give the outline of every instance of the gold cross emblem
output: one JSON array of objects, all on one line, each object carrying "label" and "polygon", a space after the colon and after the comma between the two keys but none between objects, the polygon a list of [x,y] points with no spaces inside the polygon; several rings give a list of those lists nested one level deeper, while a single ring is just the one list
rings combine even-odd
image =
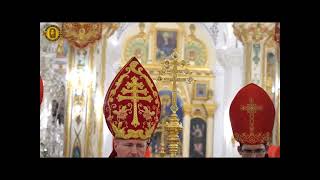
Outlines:
[{"label": "gold cross emblem", "polygon": [[242,111],[246,111],[249,115],[249,122],[250,128],[249,126],[250,132],[251,133],[253,133],[254,129],[254,121],[255,113],[257,113],[257,111],[260,111],[264,108],[261,106],[257,106],[257,104],[255,104],[253,98],[249,98],[249,104],[248,104],[245,106],[242,105],[241,108]]},{"label": "gold cross emblem", "polygon": [[[118,95],[117,100],[120,102],[124,100],[132,100],[133,102],[134,114],[133,119],[131,123],[134,127],[136,127],[140,124],[138,120],[137,111],[138,110],[137,105],[138,101],[142,100],[147,101],[150,103],[152,101],[152,97],[150,95],[146,96],[148,94],[148,90],[145,88],[144,87],[143,83],[141,82],[138,83],[138,80],[135,76],[131,78],[131,82],[127,82],[126,87],[127,88],[122,88],[121,93],[124,95]],[[145,97],[138,96],[138,93],[141,94],[145,95]],[[133,95],[129,96],[122,96],[127,94],[130,93]]]}]

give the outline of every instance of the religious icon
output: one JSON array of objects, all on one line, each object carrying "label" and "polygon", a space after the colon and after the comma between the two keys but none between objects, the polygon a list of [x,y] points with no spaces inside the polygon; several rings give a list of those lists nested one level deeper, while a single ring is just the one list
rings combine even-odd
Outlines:
[{"label": "religious icon", "polygon": [[169,57],[177,47],[177,32],[175,31],[158,31],[157,34],[156,41],[157,41],[156,45],[157,45],[156,59],[158,60],[162,60]]},{"label": "religious icon", "polygon": [[190,65],[196,65],[198,66],[205,65],[205,59],[206,55],[205,54],[205,50],[204,46],[200,43],[195,41],[192,42],[187,44],[185,48],[185,58],[188,62],[189,60]]},{"label": "religious icon", "polygon": [[85,29],[83,28],[82,27],[79,31],[79,39],[82,40],[84,39],[85,33]]},{"label": "religious icon", "polygon": [[162,108],[161,106],[161,113],[160,117],[161,119],[164,118],[168,117],[170,115],[167,113],[171,113],[171,111],[167,112],[166,110],[167,110],[166,108],[170,106],[171,106],[171,96],[167,94],[162,95],[160,96],[161,104]]},{"label": "religious icon", "polygon": [[193,50],[189,51],[189,53],[188,60],[191,61],[195,61],[196,59],[196,52]]},{"label": "religious icon", "polygon": [[68,49],[68,45],[67,41],[65,41],[62,37],[59,41],[56,52],[56,57],[59,58],[65,58],[67,57]]},{"label": "religious icon", "polygon": [[254,50],[254,54],[253,61],[256,63],[254,64],[258,64],[260,60],[260,44],[255,44],[253,46]]},{"label": "religious icon", "polygon": [[129,59],[133,57],[136,57],[139,61],[141,63],[148,63],[148,42],[150,42],[146,40],[145,37],[136,36],[128,41],[127,40],[127,44],[125,48],[124,55],[125,59]]},{"label": "religious icon", "polygon": [[49,34],[50,38],[54,39],[56,36],[56,31],[53,27],[52,29],[51,27],[50,32]]},{"label": "religious icon", "polygon": [[206,151],[206,123],[203,119],[197,118],[195,118],[191,120],[190,140],[190,157],[205,157]]},{"label": "religious icon", "polygon": [[58,26],[54,25],[49,25],[45,28],[44,33],[44,34],[47,40],[51,41],[55,41],[58,40],[61,35],[60,28]]},{"label": "religious icon", "polygon": [[208,86],[208,82],[196,82],[195,84],[194,95],[194,99],[204,99],[202,100],[208,99],[209,96],[208,91],[209,91]]},{"label": "religious icon", "polygon": [[[160,118],[163,119],[168,118],[172,113],[171,109],[170,108],[172,104],[171,100],[172,98],[172,91],[170,90],[160,90],[159,92],[161,104],[162,105],[161,110],[161,114]],[[182,122],[184,116],[183,109],[183,102],[182,98],[178,95],[177,97],[177,101],[178,111],[176,112],[180,121]]]},{"label": "religious icon", "polygon": [[275,66],[276,61],[275,56],[273,52],[268,52],[267,55],[267,70],[266,77],[267,75],[266,82],[266,90],[270,97],[274,102],[275,99],[275,70],[276,64]]},{"label": "religious icon", "polygon": [[204,156],[203,151],[203,144],[200,143],[196,143],[192,145],[194,145],[194,151],[196,155],[194,156],[196,157],[200,157]]},{"label": "religious icon", "polygon": [[193,132],[192,130],[192,134],[194,137],[201,138],[203,137],[204,125],[200,126],[202,127],[200,128],[199,124],[195,124],[197,125],[192,126]]},{"label": "religious icon", "polygon": [[154,136],[152,138],[150,146],[151,146],[152,152],[151,150],[152,154],[158,154],[160,151],[161,135],[161,132],[155,132]]},{"label": "religious icon", "polygon": [[270,53],[267,53],[267,59],[268,63],[273,64],[275,63],[275,56],[272,52],[268,52]]},{"label": "religious icon", "polygon": [[197,88],[198,92],[197,90],[197,96],[200,97],[204,97],[205,95],[205,91],[206,85],[204,84],[197,84]]}]

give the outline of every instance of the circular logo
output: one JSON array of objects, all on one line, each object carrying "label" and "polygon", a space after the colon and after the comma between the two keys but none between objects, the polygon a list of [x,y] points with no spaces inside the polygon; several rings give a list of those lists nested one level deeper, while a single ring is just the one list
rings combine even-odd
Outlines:
[{"label": "circular logo", "polygon": [[52,41],[57,41],[61,36],[61,32],[59,27],[55,25],[49,25],[49,26],[45,28],[44,32],[44,36],[45,36],[47,40]]}]

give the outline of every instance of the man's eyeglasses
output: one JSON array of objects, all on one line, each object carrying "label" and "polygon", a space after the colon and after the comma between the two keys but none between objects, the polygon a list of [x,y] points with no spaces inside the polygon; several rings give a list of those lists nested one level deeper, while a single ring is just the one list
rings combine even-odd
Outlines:
[{"label": "man's eyeglasses", "polygon": [[247,149],[241,150],[242,153],[250,154],[248,153],[253,154],[254,153],[255,154],[259,154],[266,153],[266,150],[264,149],[257,149],[253,150]]},{"label": "man's eyeglasses", "polygon": [[137,144],[129,143],[125,143],[120,145],[124,146],[122,147],[129,148],[133,148],[135,145],[137,149],[142,149],[146,147],[144,144]]}]

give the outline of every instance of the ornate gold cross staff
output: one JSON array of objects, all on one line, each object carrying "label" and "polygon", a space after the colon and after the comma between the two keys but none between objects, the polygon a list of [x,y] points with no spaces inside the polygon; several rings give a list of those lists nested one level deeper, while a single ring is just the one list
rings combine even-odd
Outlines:
[{"label": "ornate gold cross staff", "polygon": [[[178,62],[178,54],[175,49],[175,51],[171,54],[172,60],[165,60],[162,64],[162,69],[159,76],[157,80],[160,81],[166,81],[171,82],[173,83],[172,90],[172,104],[170,108],[172,112],[172,113],[169,117],[169,119],[167,123],[166,121],[165,128],[168,134],[167,139],[170,157],[176,157],[178,151],[179,143],[180,143],[179,134],[182,130],[182,125],[179,121],[178,117],[176,113],[178,111],[177,100],[176,102],[177,96],[177,88],[176,83],[179,82],[185,82],[189,83],[193,82],[193,78],[184,76],[182,77],[178,77],[178,75],[191,75],[191,72],[187,69],[183,69],[179,70],[178,67],[179,66],[183,68],[187,65],[188,65],[186,61],[182,60]],[[168,76],[172,76],[173,77],[168,77]],[[163,76],[160,75],[165,75]]]}]

